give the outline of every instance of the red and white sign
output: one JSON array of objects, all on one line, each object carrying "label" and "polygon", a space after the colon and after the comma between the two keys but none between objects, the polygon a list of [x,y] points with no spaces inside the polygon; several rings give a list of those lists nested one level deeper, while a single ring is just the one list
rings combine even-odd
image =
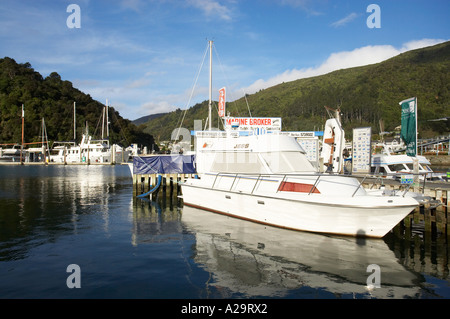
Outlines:
[{"label": "red and white sign", "polygon": [[219,94],[218,111],[219,117],[224,117],[225,115],[225,87],[224,87],[219,90]]},{"label": "red and white sign", "polygon": [[246,117],[244,118],[226,118],[225,123],[226,126],[232,126],[239,127],[241,130],[257,128],[264,128],[272,130],[281,130],[281,118],[254,118]]}]

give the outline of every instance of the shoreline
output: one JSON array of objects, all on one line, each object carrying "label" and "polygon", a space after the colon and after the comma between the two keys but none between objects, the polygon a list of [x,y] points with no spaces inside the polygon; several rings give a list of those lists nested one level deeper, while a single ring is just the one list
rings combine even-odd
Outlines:
[{"label": "shoreline", "polygon": [[[449,166],[450,168],[450,155],[421,155],[427,158],[430,162],[432,166]],[[90,164],[84,163],[61,163],[51,162],[47,163],[39,162],[23,162],[23,165],[125,165],[129,162],[121,163],[114,163],[116,164],[108,163],[88,163]],[[21,163],[19,162],[1,162],[0,160],[0,165],[21,165]],[[131,163],[133,163],[131,160],[130,164]]]},{"label": "shoreline", "polygon": [[450,167],[450,155],[422,155],[424,156],[429,160],[432,166],[446,166]]},{"label": "shoreline", "polygon": [[22,165],[26,166],[27,165],[35,166],[60,165],[71,165],[71,166],[75,165],[82,166],[88,166],[95,165],[93,166],[104,165],[102,166],[126,165],[130,163],[132,164],[134,162],[117,163],[111,164],[113,163],[88,163],[90,164],[84,163],[58,163],[52,162],[48,163],[40,162],[22,162],[24,163],[16,162],[0,162],[0,165],[14,165],[18,166]]}]

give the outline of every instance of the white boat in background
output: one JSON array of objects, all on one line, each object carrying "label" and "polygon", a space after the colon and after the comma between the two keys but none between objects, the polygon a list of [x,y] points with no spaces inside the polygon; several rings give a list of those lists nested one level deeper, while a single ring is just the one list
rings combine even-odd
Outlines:
[{"label": "white boat in background", "polygon": [[[107,100],[103,111],[102,132],[102,138],[98,140],[93,140],[86,125],[86,132],[83,134],[80,145],[75,144],[76,138],[76,130],[74,129],[74,141],[69,142],[55,142],[50,154],[50,162],[61,163],[99,163],[103,164],[112,163],[124,163],[129,162],[132,151],[131,149],[126,149],[116,144],[110,145],[109,138],[108,102]],[[76,114],[74,102],[74,128],[76,123],[75,118]],[[104,138],[105,130],[106,128],[106,138]]]},{"label": "white boat in background", "polygon": [[357,179],[350,176],[318,173],[308,160],[303,150],[293,137],[275,133],[258,135],[250,134],[243,136],[235,132],[199,131],[196,137],[198,178],[191,178],[181,185],[184,204],[190,206],[256,222],[288,229],[312,232],[356,236],[382,237],[419,205],[414,198],[398,196],[376,196],[368,194]]},{"label": "white boat in background", "polygon": [[[372,155],[371,164],[371,173],[375,175],[387,178],[400,179],[402,175],[418,174],[419,180],[434,181],[445,181],[443,173],[434,173],[430,165],[432,165],[425,156],[418,155],[414,157],[409,156],[405,154],[395,154],[389,145],[383,145],[382,153]],[[416,160],[416,169],[414,166]]]},{"label": "white boat in background", "polygon": [[[12,147],[3,149],[5,148],[0,147],[0,162],[20,162],[21,155],[20,157],[21,150],[21,146],[17,144]],[[23,152],[23,158],[25,158],[25,152]]]},{"label": "white boat in background", "polygon": [[50,155],[50,161],[57,163],[102,163],[106,164],[111,163],[125,163],[129,161],[130,157],[130,151],[125,149],[118,145],[109,145],[108,140],[92,140],[91,136],[84,134],[79,145],[75,145],[75,143],[61,143],[53,148]]}]

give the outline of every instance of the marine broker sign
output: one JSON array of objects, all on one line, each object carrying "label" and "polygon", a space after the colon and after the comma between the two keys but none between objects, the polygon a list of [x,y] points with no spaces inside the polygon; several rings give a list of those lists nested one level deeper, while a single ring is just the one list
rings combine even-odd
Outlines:
[{"label": "marine broker sign", "polygon": [[257,117],[227,117],[224,122],[226,127],[234,126],[235,127],[239,127],[240,130],[246,130],[258,128],[263,128],[269,130],[281,130],[281,118]]}]

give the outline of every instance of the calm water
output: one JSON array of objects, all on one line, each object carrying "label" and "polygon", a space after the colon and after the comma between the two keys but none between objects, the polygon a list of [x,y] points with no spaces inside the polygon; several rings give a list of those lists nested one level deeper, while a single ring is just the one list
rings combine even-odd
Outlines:
[{"label": "calm water", "polygon": [[[261,298],[337,299],[398,298],[439,299],[450,297],[447,236],[424,233],[419,226],[414,228],[411,236],[391,234],[382,240],[361,240],[288,231],[263,226],[182,206],[180,200],[160,197],[157,202],[133,199],[131,174],[126,166],[0,166],[0,298],[117,298],[214,299]],[[367,267],[372,264],[379,266],[381,288],[367,289]],[[67,267],[73,264],[79,266],[81,288],[68,288],[67,279],[75,273],[67,272]]]}]

